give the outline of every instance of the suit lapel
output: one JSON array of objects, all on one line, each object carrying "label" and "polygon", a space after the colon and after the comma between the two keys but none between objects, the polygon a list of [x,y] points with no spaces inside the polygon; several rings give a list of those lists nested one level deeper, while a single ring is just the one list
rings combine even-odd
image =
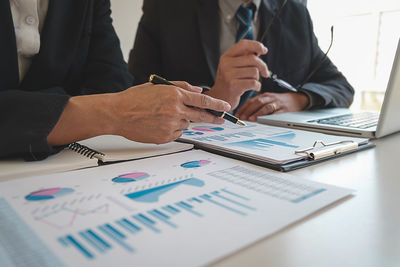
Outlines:
[{"label": "suit lapel", "polygon": [[[279,17],[277,17],[269,30],[265,39],[263,43],[268,49],[267,55],[261,56],[262,60],[267,63],[269,69],[275,74],[279,75],[282,73],[280,69],[279,58],[280,47],[281,39],[281,22]],[[267,26],[273,18],[278,11],[281,1],[262,0],[260,7],[260,24],[259,39],[260,39],[265,30]],[[271,84],[270,79],[262,79],[262,85],[263,91],[270,90]]]},{"label": "suit lapel", "polygon": [[205,56],[209,67],[210,72],[214,80],[215,80],[220,54],[220,50],[219,46],[220,40],[220,36],[219,29],[220,21],[218,13],[218,0],[198,0],[197,19],[199,27],[200,37]]},{"label": "suit lapel", "polygon": [[34,90],[46,86],[53,86],[58,85],[60,81],[63,81],[66,76],[75,53],[78,48],[78,44],[82,35],[82,30],[84,25],[88,0],[67,0],[63,1],[59,1],[50,1],[45,23],[41,35],[41,46],[39,54],[35,56],[29,70],[21,84],[22,88]]},{"label": "suit lapel", "polygon": [[[265,39],[264,38],[263,43],[268,49],[267,55],[261,57],[263,60],[268,63],[269,68],[274,72],[274,67],[278,67],[279,51],[279,47],[281,36],[281,30],[280,19],[281,18],[277,17],[270,28]],[[279,9],[279,5],[275,1],[263,0],[260,5],[260,30],[258,36],[258,41],[264,33],[268,24],[269,24]]]},{"label": "suit lapel", "polygon": [[4,1],[0,1],[0,76],[0,90],[8,89],[12,89],[18,87],[19,82],[18,59],[16,44],[16,39],[10,6],[9,1],[2,0]]}]

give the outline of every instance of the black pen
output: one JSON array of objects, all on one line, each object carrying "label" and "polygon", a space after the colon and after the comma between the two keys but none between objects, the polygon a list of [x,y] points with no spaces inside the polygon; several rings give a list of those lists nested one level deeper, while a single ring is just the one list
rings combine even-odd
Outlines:
[{"label": "black pen", "polygon": [[[236,124],[243,126],[247,126],[246,123],[242,121],[236,117],[230,114],[231,113],[217,111],[209,109],[204,109],[208,112],[218,117],[220,117],[233,123]],[[176,86],[176,85],[161,77],[155,74],[151,74],[149,78],[149,82],[156,84],[171,85]]]}]

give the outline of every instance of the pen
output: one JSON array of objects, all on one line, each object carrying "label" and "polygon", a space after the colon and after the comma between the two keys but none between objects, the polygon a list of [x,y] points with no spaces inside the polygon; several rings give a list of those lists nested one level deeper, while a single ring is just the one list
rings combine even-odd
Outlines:
[{"label": "pen", "polygon": [[[236,117],[230,114],[231,113],[217,111],[209,109],[204,109],[208,112],[218,117],[220,117],[233,123],[236,124],[243,126],[247,126],[246,123],[242,121]],[[176,85],[161,77],[155,74],[151,74],[149,78],[149,82],[156,84],[171,85],[176,86]]]},{"label": "pen", "polygon": [[293,92],[297,93],[298,91],[297,89],[290,84],[283,80],[278,78],[276,74],[273,74],[270,70],[269,75],[270,73],[270,78],[279,88]]}]

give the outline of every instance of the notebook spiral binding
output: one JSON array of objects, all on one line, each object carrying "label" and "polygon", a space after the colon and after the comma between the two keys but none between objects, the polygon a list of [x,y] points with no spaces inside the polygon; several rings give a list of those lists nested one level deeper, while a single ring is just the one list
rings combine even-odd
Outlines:
[{"label": "notebook spiral binding", "polygon": [[95,156],[97,155],[101,155],[104,156],[105,154],[90,148],[75,142],[68,145],[68,148],[82,155],[91,159]]}]

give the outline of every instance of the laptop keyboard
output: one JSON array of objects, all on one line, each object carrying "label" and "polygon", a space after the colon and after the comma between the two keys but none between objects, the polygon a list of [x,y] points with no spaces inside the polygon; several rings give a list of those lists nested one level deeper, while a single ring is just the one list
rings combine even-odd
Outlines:
[{"label": "laptop keyboard", "polygon": [[378,121],[379,117],[379,113],[367,112],[362,112],[360,113],[356,113],[337,116],[318,120],[311,122],[315,122],[320,124],[340,126],[364,129],[375,126],[377,126]]}]

